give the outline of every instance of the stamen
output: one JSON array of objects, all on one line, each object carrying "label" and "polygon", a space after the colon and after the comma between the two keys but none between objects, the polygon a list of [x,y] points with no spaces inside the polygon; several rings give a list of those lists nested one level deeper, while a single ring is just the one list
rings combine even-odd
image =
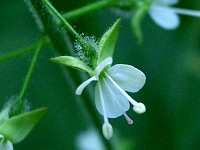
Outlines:
[{"label": "stamen", "polygon": [[113,131],[112,127],[109,123],[108,118],[106,114],[105,104],[102,92],[101,86],[99,82],[97,83],[99,87],[100,98],[102,106],[103,115],[104,119],[104,123],[102,127],[102,131],[105,138],[108,140],[112,137],[113,133]]},{"label": "stamen", "polygon": [[172,8],[171,6],[171,11],[172,9],[175,13],[185,15],[196,17],[200,17],[200,11],[194,10],[185,9],[179,8]]},{"label": "stamen", "polygon": [[200,11],[196,10],[183,9],[181,8],[169,7],[157,5],[153,5],[151,8],[155,10],[161,11],[162,13],[163,8],[166,8],[174,12],[175,13],[185,15],[196,17],[200,17]]},{"label": "stamen", "polygon": [[97,83],[99,87],[100,98],[102,107],[103,114],[104,120],[105,125],[106,124],[109,124],[108,119],[106,113],[105,104],[102,92],[101,86],[99,82]]},{"label": "stamen", "polygon": [[[122,108],[121,104],[117,101],[119,100],[116,100],[116,102],[119,107],[119,108],[123,114],[128,123],[128,124],[132,124],[133,122],[128,116]],[[107,81],[106,83],[105,79],[103,79],[104,84],[106,85],[110,93],[111,91],[110,86],[109,88]]]},{"label": "stamen", "polygon": [[134,111],[139,114],[144,113],[146,110],[146,108],[144,104],[143,103],[139,103],[137,102],[128,95],[115,81],[106,73],[105,73],[108,78],[119,90],[129,101],[134,107],[133,108]]},{"label": "stamen", "polygon": [[133,106],[137,106],[138,103],[127,94],[115,81],[106,73],[105,73],[108,78],[119,90],[129,101]]},{"label": "stamen", "polygon": [[94,76],[90,78],[84,82],[80,85],[78,87],[76,90],[76,92],[75,92],[77,95],[81,95],[82,93],[82,92],[87,85],[91,82],[96,80],[98,79]]},{"label": "stamen", "polygon": [[141,114],[145,112],[146,110],[146,108],[144,104],[142,103],[138,103],[137,105],[133,107],[133,109],[136,113]]},{"label": "stamen", "polygon": [[125,113],[123,114],[128,123],[128,124],[132,124],[133,122],[133,120],[129,118],[129,116]]},{"label": "stamen", "polygon": [[95,76],[98,80],[99,76],[99,75],[106,66],[111,65],[113,60],[112,61],[112,57],[109,57],[104,60],[96,67],[95,72]]},{"label": "stamen", "polygon": [[111,138],[113,134],[113,130],[112,126],[108,123],[104,123],[102,127],[102,131],[104,136],[107,140],[111,139]]}]

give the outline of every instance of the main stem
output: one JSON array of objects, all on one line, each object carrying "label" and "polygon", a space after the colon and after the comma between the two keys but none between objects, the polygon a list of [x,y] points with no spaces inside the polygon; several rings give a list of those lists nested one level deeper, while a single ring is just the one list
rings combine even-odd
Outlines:
[{"label": "main stem", "polygon": [[[89,111],[93,121],[95,125],[99,130],[98,130],[101,135],[102,135],[103,141],[105,144],[108,150],[113,150],[114,148],[111,143],[104,138],[101,132],[101,128],[99,128],[101,125],[100,121],[97,118],[96,114],[97,114],[93,108],[92,104],[90,103],[89,98],[90,98],[88,93],[84,93],[82,97],[84,97],[82,98],[86,100],[84,101],[87,109]],[[80,36],[73,28],[62,16],[47,0],[42,0],[45,5],[46,3],[47,8],[49,8],[59,19],[65,26],[68,30],[69,31],[70,31],[81,44],[82,41],[80,40],[82,40]],[[77,73],[73,73],[73,72],[74,71],[70,72],[70,74],[74,81],[78,84],[81,84],[76,82],[80,82],[80,77]]]}]

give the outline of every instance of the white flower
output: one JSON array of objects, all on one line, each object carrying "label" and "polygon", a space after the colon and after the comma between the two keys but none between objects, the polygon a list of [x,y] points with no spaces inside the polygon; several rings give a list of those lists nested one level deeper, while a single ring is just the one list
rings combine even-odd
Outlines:
[{"label": "white flower", "polygon": [[11,142],[9,140],[5,139],[3,135],[0,134],[0,150],[13,150],[13,146]]},{"label": "white flower", "polygon": [[145,112],[146,110],[144,104],[140,103],[137,102],[128,95],[125,91],[132,92],[136,92],[140,90],[143,86],[145,82],[146,78],[143,72],[134,67],[129,65],[119,64],[115,65],[111,67],[110,66],[112,63],[112,58],[108,57],[97,66],[95,70],[95,75],[81,84],[77,89],[76,92],[77,95],[80,95],[85,87],[92,81],[98,81],[95,90],[95,102],[97,109],[102,116],[103,114],[104,120],[104,124],[102,129],[104,135],[107,139],[111,138],[112,134],[112,125],[111,127],[108,121],[108,118],[115,118],[124,115],[124,116],[129,124],[132,124],[133,122],[128,116],[126,113],[130,106],[129,102],[133,105],[133,109],[135,112],[140,114]]},{"label": "white flower", "polygon": [[99,135],[97,131],[92,128],[92,129],[87,130],[77,136],[76,141],[76,145],[79,147],[76,147],[80,150],[106,150],[105,146],[103,145],[102,140]]},{"label": "white flower", "polygon": [[154,0],[150,7],[149,13],[151,17],[154,21],[156,24],[165,29],[170,30],[177,28],[179,26],[180,22],[179,16],[177,14],[187,15],[196,17],[200,17],[200,11],[184,9],[180,8],[171,7],[171,5],[177,4],[179,0]]}]

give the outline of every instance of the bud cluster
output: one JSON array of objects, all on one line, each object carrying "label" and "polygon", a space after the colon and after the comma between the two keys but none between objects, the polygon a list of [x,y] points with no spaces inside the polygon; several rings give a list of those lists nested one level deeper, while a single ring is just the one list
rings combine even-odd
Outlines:
[{"label": "bud cluster", "polygon": [[76,41],[74,45],[76,52],[76,56],[81,60],[85,62],[88,66],[92,66],[93,60],[97,59],[98,55],[97,52],[98,54],[98,47],[99,41],[96,40],[95,36],[89,36],[82,34],[81,33],[82,40],[80,42]]}]

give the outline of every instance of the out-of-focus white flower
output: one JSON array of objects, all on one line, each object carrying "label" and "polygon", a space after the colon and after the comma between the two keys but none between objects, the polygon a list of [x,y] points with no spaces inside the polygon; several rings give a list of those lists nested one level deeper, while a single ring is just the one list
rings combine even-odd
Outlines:
[{"label": "out-of-focus white flower", "polygon": [[99,136],[99,135],[96,130],[92,129],[89,130],[84,132],[77,136],[76,142],[76,146],[77,145],[79,150],[105,150],[105,148],[102,142],[100,137]]},{"label": "out-of-focus white flower", "polygon": [[127,116],[126,112],[130,107],[129,101],[133,106],[133,109],[135,112],[140,114],[145,112],[146,110],[145,106],[143,103],[139,103],[137,102],[128,95],[125,91],[134,92],[132,93],[139,91],[143,86],[145,84],[146,78],[143,72],[134,67],[129,65],[119,64],[115,65],[111,67],[110,66],[112,63],[112,57],[108,57],[98,65],[95,69],[95,75],[81,84],[77,89],[76,92],[77,95],[80,95],[85,87],[92,81],[97,81],[97,84],[95,90],[95,101],[96,107],[100,114],[103,115],[104,119],[104,124],[102,128],[103,133],[106,139],[110,139],[112,136],[112,126],[108,123],[108,118],[116,118],[122,115],[124,115],[124,116],[129,124],[131,124],[134,122]]},{"label": "out-of-focus white flower", "polygon": [[5,139],[5,137],[4,136],[0,134],[0,150],[13,150],[13,146],[11,142],[9,140]]},{"label": "out-of-focus white flower", "polygon": [[200,11],[184,9],[180,8],[172,7],[171,5],[177,4],[180,1],[178,0],[154,0],[151,5],[150,8],[149,13],[154,22],[161,27],[165,29],[170,30],[174,29],[178,27],[180,23],[180,20],[178,14],[187,15],[196,17],[200,17]]}]

